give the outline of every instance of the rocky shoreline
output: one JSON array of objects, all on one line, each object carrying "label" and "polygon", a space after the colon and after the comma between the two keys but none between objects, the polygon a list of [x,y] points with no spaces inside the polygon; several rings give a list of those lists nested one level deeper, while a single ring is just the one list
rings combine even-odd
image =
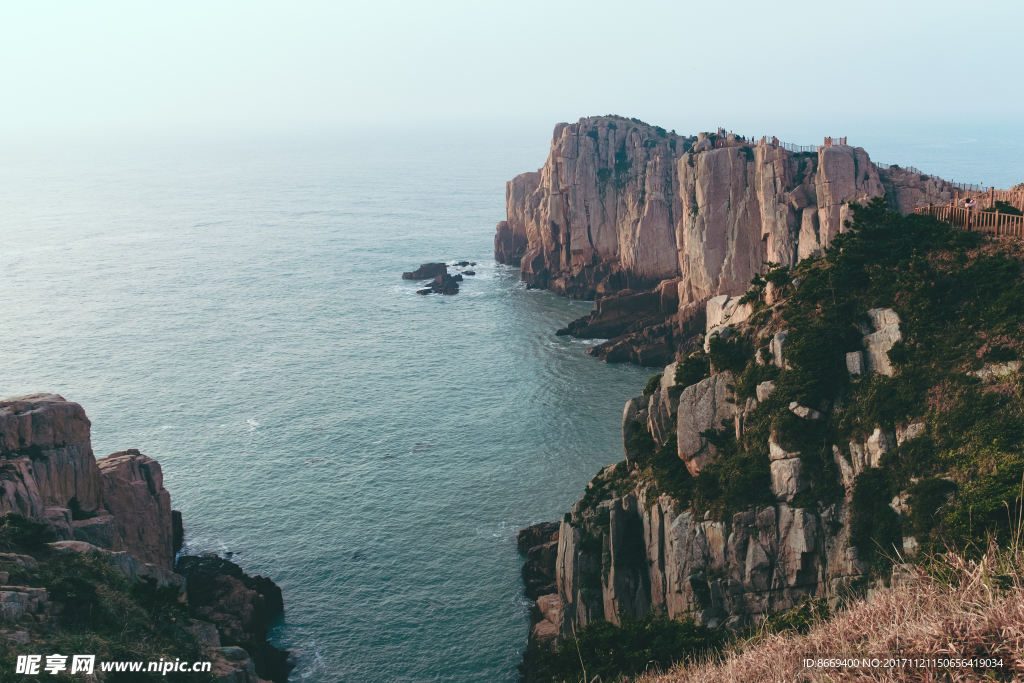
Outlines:
[{"label": "rocky shoreline", "polygon": [[[77,593],[66,594],[66,580],[58,568],[85,566],[96,583],[82,586],[95,599],[121,590],[154,610],[146,627],[169,632],[187,647],[198,647],[213,663],[213,678],[224,683],[284,683],[295,663],[265,639],[271,622],[285,609],[281,592],[270,578],[247,576],[237,564],[215,557],[178,556],[184,537],[181,514],[173,510],[159,463],[132,448],[97,460],[93,454],[90,436],[91,424],[82,407],[55,394],[35,394],[0,401],[0,518],[3,529],[31,528],[32,532],[5,536],[7,544],[21,544],[20,553],[0,553],[0,578],[32,568],[25,581],[51,581],[51,587],[0,586],[0,604],[18,607],[0,610],[0,639],[17,652],[40,652],[68,629],[83,628],[74,610]],[[180,613],[175,602],[189,610],[185,619],[169,615]]]}]

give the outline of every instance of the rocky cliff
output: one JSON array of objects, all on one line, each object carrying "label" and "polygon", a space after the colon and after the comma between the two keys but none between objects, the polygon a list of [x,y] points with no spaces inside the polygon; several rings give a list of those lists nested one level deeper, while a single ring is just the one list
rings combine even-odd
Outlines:
[{"label": "rocky cliff", "polygon": [[[673,347],[693,333],[691,320],[710,297],[743,294],[753,276],[764,271],[766,261],[790,267],[828,247],[850,217],[850,204],[886,194],[891,208],[908,214],[914,205],[949,201],[954,190],[948,182],[891,167],[880,169],[862,148],[838,144],[819,147],[816,152],[791,152],[774,140],[750,141],[722,132],[686,137],[634,120],[617,117],[591,117],[556,125],[548,158],[540,171],[518,175],[506,185],[506,219],[497,226],[494,257],[500,262],[520,266],[526,284],[575,298],[598,299],[627,289],[633,294],[660,289],[661,308],[644,305],[646,323],[607,336],[584,325],[566,333],[594,337],[633,335],[628,343],[594,349],[604,360],[627,360],[645,365],[663,365],[663,347]],[[599,309],[589,319],[601,322]]]},{"label": "rocky cliff", "polygon": [[740,295],[765,260],[788,266],[827,247],[849,216],[849,204],[888,193],[891,207],[906,213],[916,204],[950,200],[952,185],[893,167],[880,171],[862,148],[840,145],[820,146],[817,152],[793,153],[776,143],[748,141],[720,132],[684,137],[630,118],[591,117],[555,126],[548,159],[538,171],[517,175],[506,187],[506,220],[499,224],[495,240],[498,262],[520,265],[526,283],[580,298],[590,298],[631,286],[680,277],[680,306],[721,294]]},{"label": "rocky cliff", "polygon": [[[93,653],[111,659],[136,659],[137,649],[114,655],[135,637],[141,638],[138,647],[155,655],[202,655],[213,661],[215,678],[226,683],[258,683],[265,678],[285,682],[291,667],[286,654],[265,641],[270,621],[284,610],[280,590],[270,579],[246,576],[238,566],[218,558],[183,558],[175,565],[181,537],[181,514],[172,510],[159,463],[133,448],[96,460],[91,447],[90,422],[81,406],[54,394],[36,394],[0,401],[0,545],[24,550],[25,554],[0,554],[0,583],[7,583],[10,575],[23,575],[24,585],[0,587],[0,645],[40,652],[66,632],[89,635],[100,649]],[[102,645],[107,628],[121,634],[113,652]],[[206,622],[179,614],[178,602],[185,603]],[[79,611],[87,606],[91,615],[111,614],[80,619]],[[172,650],[151,652],[156,642]]]},{"label": "rocky cliff", "polygon": [[[1024,254],[1019,243],[959,232],[929,218],[892,213],[879,199],[851,210],[852,233],[832,235],[822,257],[811,256],[794,267],[774,266],[739,296],[718,295],[705,302],[699,337],[623,408],[623,462],[603,468],[559,526],[556,557],[531,573],[554,572],[555,589],[536,598],[526,663],[598,620],[620,623],[652,612],[736,631],[812,599],[837,602],[887,582],[920,549],[985,547],[986,537],[1009,538],[1010,517],[1024,471],[1024,419],[1019,357],[1024,346],[1024,312],[1011,303],[1024,295]],[[534,565],[545,556],[531,550]]]}]

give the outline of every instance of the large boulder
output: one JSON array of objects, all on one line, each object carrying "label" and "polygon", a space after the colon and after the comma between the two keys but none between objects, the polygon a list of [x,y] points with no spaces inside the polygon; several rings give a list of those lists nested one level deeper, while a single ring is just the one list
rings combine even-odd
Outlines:
[{"label": "large boulder", "polygon": [[706,379],[683,390],[679,397],[677,417],[677,431],[678,453],[692,475],[696,476],[702,467],[713,459],[716,449],[699,434],[710,429],[719,429],[733,421],[735,414],[733,376],[731,372],[726,371]]}]

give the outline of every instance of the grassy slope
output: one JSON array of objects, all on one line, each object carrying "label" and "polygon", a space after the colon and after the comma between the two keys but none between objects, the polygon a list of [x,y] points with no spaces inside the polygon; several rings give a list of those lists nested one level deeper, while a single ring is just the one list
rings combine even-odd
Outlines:
[{"label": "grassy slope", "polygon": [[[971,562],[954,553],[931,567],[931,574],[915,570],[913,579],[877,593],[872,602],[858,601],[829,620],[821,620],[803,634],[791,631],[759,635],[736,644],[722,657],[662,674],[639,676],[635,683],[752,683],[762,681],[800,681],[804,683],[855,681],[923,682],[928,681],[1018,681],[1024,673],[1024,579],[1020,549],[1001,552],[993,545],[983,558]],[[877,658],[881,661],[894,657],[939,659],[927,667],[904,662],[898,667],[848,666],[828,668],[804,668],[804,659]],[[967,664],[941,660],[967,659]]]}]

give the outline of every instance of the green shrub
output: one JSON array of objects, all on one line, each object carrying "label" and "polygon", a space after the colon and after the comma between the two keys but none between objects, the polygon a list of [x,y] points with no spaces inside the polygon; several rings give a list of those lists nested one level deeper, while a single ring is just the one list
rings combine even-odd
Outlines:
[{"label": "green shrub", "polygon": [[677,365],[675,377],[675,384],[684,387],[690,386],[697,383],[710,376],[710,361],[707,355],[702,352],[697,352],[686,357]]},{"label": "green shrub", "polygon": [[648,504],[652,504],[662,493],[667,495],[675,502],[677,510],[684,510],[690,505],[694,480],[687,469],[684,462],[678,457],[678,445],[674,424],[662,448],[658,448],[644,425],[635,420],[628,428],[627,450],[632,453],[643,476],[651,482],[647,497]]},{"label": "green shrub", "polygon": [[723,339],[720,335],[710,339],[708,359],[717,372],[730,371],[737,375],[741,373],[747,364],[747,354],[744,348],[742,339]]},{"label": "green shrub", "polygon": [[643,396],[650,396],[657,390],[661,380],[663,374],[658,374],[649,378],[649,379],[643,391]]},{"label": "green shrub", "polygon": [[711,462],[705,465],[693,480],[693,508],[695,515],[700,516],[709,509],[716,519],[730,519],[733,513],[760,505],[772,505],[775,501],[771,488],[770,465],[766,438],[762,447],[745,448],[736,438],[732,424],[718,430],[709,430],[701,434],[716,450],[716,456]]},{"label": "green shrub", "polygon": [[995,206],[982,210],[985,212],[997,212],[1006,214],[1019,216],[1023,214],[1021,211],[1008,202],[1002,201],[996,201]]},{"label": "green shrub", "polygon": [[727,639],[727,633],[696,624],[692,620],[680,621],[649,614],[641,619],[634,620],[623,617],[620,626],[601,620],[589,623],[578,632],[576,638],[567,638],[557,651],[541,655],[535,681],[589,681],[595,679],[611,682],[641,673],[653,667],[666,669],[676,663],[695,659],[721,649]]},{"label": "green shrub", "polygon": [[850,508],[851,514],[850,543],[859,549],[861,559],[868,561],[873,569],[879,572],[884,572],[898,552],[902,552],[902,534],[898,515],[889,505],[894,495],[889,480],[889,473],[884,469],[873,469],[869,468],[861,473],[856,479]]},{"label": "green shrub", "polygon": [[57,540],[47,525],[30,520],[21,515],[10,513],[0,517],[0,548],[6,551],[13,550],[31,550],[43,547],[47,543]]}]

